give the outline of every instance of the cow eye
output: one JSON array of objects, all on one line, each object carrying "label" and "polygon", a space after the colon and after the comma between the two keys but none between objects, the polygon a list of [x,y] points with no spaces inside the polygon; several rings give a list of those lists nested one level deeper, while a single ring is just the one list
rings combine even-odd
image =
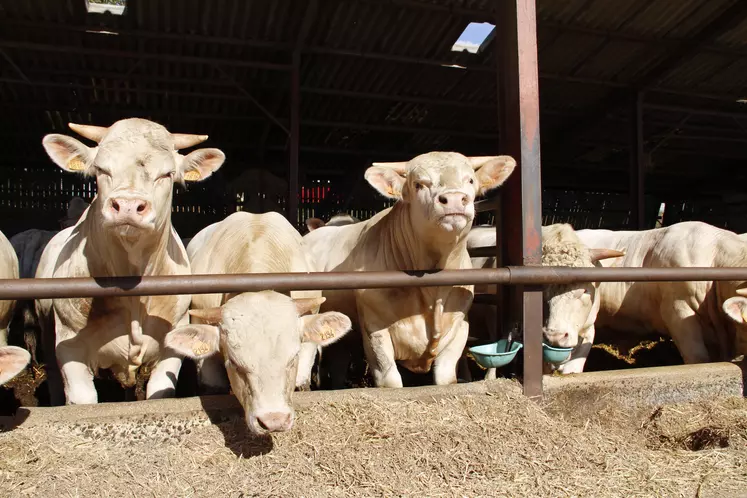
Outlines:
[{"label": "cow eye", "polygon": [[164,174],[159,177],[158,180],[167,179],[169,179],[173,177],[173,172],[169,172],[169,173]]},{"label": "cow eye", "polygon": [[420,190],[424,187],[423,186],[421,183],[417,182],[415,184],[415,188],[416,190]]},{"label": "cow eye", "polygon": [[474,184],[474,179],[470,178],[469,182],[470,184]]}]

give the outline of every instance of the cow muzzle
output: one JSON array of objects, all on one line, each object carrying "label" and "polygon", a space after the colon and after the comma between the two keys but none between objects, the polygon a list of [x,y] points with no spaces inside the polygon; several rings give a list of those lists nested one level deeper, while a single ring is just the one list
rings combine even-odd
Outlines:
[{"label": "cow muzzle", "polygon": [[568,331],[549,329],[543,329],[543,334],[548,345],[555,347],[567,348],[577,346],[578,340],[578,334],[575,334]]},{"label": "cow muzzle", "polygon": [[247,416],[247,424],[254,433],[260,435],[275,432],[285,432],[292,428],[294,420],[294,414],[290,411],[278,411],[274,412],[266,412],[254,415]]},{"label": "cow muzzle", "polygon": [[150,201],[141,197],[129,196],[112,196],[107,201],[104,210],[104,216],[109,225],[114,226],[129,226],[139,228],[148,228],[152,225],[154,220],[152,206]]}]

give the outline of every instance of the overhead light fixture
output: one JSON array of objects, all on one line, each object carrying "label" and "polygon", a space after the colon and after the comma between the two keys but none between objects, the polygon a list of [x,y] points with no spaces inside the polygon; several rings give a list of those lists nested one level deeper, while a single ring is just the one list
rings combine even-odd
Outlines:
[{"label": "overhead light fixture", "polygon": [[482,23],[470,22],[460,35],[457,40],[452,46],[451,51],[456,52],[467,52],[473,54],[480,53],[492,38],[495,31],[495,25],[490,23]]},{"label": "overhead light fixture", "polygon": [[119,33],[118,32],[110,31],[102,29],[88,29],[90,30],[85,30],[86,33],[98,34],[107,35],[119,35]]},{"label": "overhead light fixture", "polygon": [[466,66],[455,64],[441,64],[442,67],[455,68],[462,69],[466,69]]},{"label": "overhead light fixture", "polygon": [[739,98],[741,99],[737,99],[736,102],[742,104],[747,104],[747,98]]},{"label": "overhead light fixture", "polygon": [[126,0],[85,0],[87,12],[90,14],[103,14],[108,13],[119,16],[124,15],[126,7]]}]

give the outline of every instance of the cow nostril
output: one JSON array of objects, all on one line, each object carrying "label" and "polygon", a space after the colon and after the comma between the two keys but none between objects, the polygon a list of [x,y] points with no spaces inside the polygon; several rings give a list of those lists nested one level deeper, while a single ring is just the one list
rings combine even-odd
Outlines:
[{"label": "cow nostril", "polygon": [[468,204],[468,199],[466,195],[464,196],[462,196],[462,205],[465,206]]},{"label": "cow nostril", "polygon": [[111,202],[111,206],[112,208],[115,212],[119,212],[120,208],[120,207],[117,201],[116,200],[112,200]]},{"label": "cow nostril", "polygon": [[142,213],[146,210],[147,206],[147,204],[143,202],[144,203],[139,203],[137,207],[137,211],[138,213]]},{"label": "cow nostril", "polygon": [[258,417],[256,420],[257,420],[259,426],[263,429],[267,431],[269,431],[271,430],[267,427],[262,419]]},{"label": "cow nostril", "polygon": [[442,204],[446,205],[448,202],[448,200],[446,196],[444,195],[442,195],[438,197],[439,202]]}]

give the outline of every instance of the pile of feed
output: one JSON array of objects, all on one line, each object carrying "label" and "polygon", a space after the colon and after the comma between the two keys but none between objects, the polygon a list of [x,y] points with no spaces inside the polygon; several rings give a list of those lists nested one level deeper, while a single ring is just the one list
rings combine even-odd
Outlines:
[{"label": "pile of feed", "polygon": [[323,400],[303,403],[291,432],[259,439],[248,435],[240,418],[209,419],[202,413],[92,420],[23,425],[0,435],[0,496],[131,496],[356,496],[360,495],[485,496],[740,496],[747,487],[747,403],[743,398],[648,409],[635,413],[611,407],[597,418],[582,418],[555,406],[540,406],[522,397],[513,381],[499,381],[489,394],[439,398],[405,396],[399,399],[386,390],[327,393]]}]

